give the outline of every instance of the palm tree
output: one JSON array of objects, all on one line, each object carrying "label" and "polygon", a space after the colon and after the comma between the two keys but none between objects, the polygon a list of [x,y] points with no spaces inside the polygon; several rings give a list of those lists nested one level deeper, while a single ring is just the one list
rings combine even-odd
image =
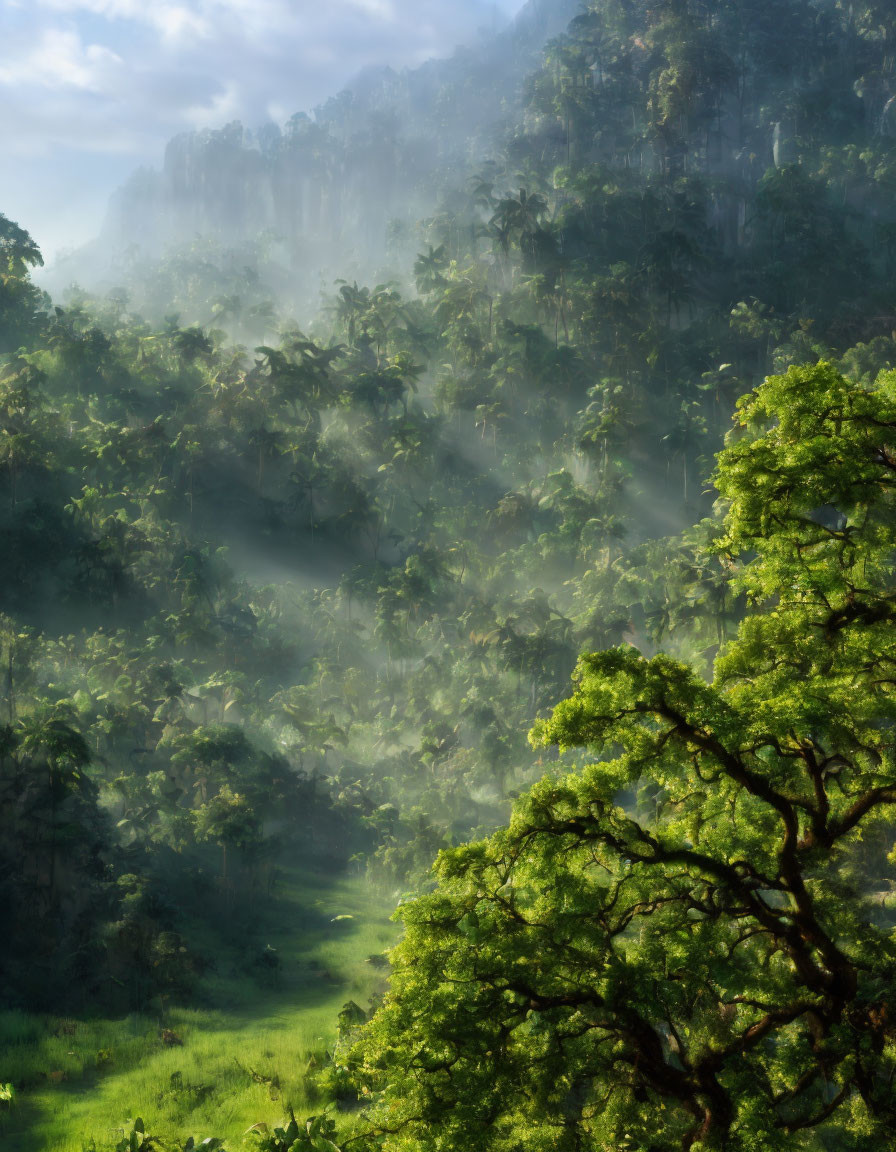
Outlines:
[{"label": "palm tree", "polygon": [[521,237],[531,236],[540,229],[543,219],[547,212],[547,202],[539,193],[529,193],[525,188],[521,188],[516,196],[510,195],[499,201],[491,221],[507,227]]},{"label": "palm tree", "polygon": [[17,279],[26,279],[30,268],[43,266],[44,262],[40,249],[27,231],[0,213],[0,260],[5,266],[6,273]]},{"label": "palm tree", "polygon": [[436,291],[444,285],[445,279],[443,272],[447,266],[446,249],[444,244],[436,248],[429,244],[427,254],[419,254],[414,265],[415,279],[418,291],[422,295],[427,295]]},{"label": "palm tree", "polygon": [[681,455],[683,474],[683,499],[687,504],[689,471],[694,455],[701,445],[706,434],[707,424],[698,401],[683,400],[681,404],[676,425],[663,439],[668,443],[674,455]]}]

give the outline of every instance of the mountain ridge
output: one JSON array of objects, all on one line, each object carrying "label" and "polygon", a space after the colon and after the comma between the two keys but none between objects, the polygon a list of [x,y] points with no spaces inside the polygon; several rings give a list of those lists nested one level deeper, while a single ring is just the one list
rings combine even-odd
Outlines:
[{"label": "mountain ridge", "polygon": [[[283,126],[271,123],[249,130],[236,120],[220,128],[178,134],[167,143],[161,169],[140,168],[112,195],[98,242],[63,262],[59,270],[90,282],[115,280],[123,258],[131,261],[206,237],[231,249],[254,242],[261,233],[274,238],[279,261],[292,272],[300,269],[311,283],[332,260],[335,242],[342,266],[360,276],[368,275],[387,258],[389,224],[397,222],[406,229],[434,210],[447,173],[461,174],[490,157],[505,122],[520,111],[523,79],[537,65],[545,42],[564,29],[581,6],[578,0],[529,0],[508,26],[474,46],[457,48],[450,57],[432,59],[414,68],[369,67],[311,113],[297,112]],[[320,237],[329,237],[323,252]]]}]

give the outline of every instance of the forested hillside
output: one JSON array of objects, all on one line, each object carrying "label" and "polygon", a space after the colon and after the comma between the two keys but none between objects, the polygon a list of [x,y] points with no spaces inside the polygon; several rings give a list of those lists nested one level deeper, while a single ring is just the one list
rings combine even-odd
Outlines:
[{"label": "forested hillside", "polygon": [[[311,113],[299,112],[282,125],[272,122],[253,128],[234,121],[221,129],[186,132],[168,142],[161,171],[140,169],[112,198],[100,241],[64,264],[62,271],[100,281],[122,275],[134,279],[161,250],[201,240],[236,273],[235,293],[246,299],[245,266],[261,263],[278,308],[315,309],[321,282],[329,286],[335,275],[369,278],[387,261],[394,272],[405,274],[413,256],[417,220],[428,215],[448,188],[460,187],[468,176],[502,149],[502,137],[521,114],[524,78],[539,64],[545,41],[563,30],[579,9],[578,0],[528,0],[510,26],[498,33],[484,33],[479,42],[412,70],[369,69]],[[176,288],[166,279],[144,303],[164,314]],[[193,312],[197,299],[186,305],[191,318],[204,323],[209,313]]]},{"label": "forested hillside", "polygon": [[[0,721],[0,976],[8,1020],[151,1019],[155,1046],[179,1044],[169,1013],[194,1007],[224,1012],[222,973],[234,971],[259,994],[295,979],[303,1004],[325,996],[268,944],[272,923],[337,932],[351,916],[314,911],[332,877],[351,877],[374,905],[416,891],[386,1008],[352,1049],[368,1010],[348,1003],[294,1099],[272,1090],[256,1120],[271,1124],[288,1107],[339,1105],[338,1123],[255,1136],[268,1151],[358,1139],[390,1149],[881,1149],[893,1132],[891,984],[892,804],[892,395],[896,350],[896,16],[889,3],[824,0],[590,0],[546,47],[525,23],[477,51],[406,75],[378,77],[320,112],[249,136],[238,125],[171,144],[163,177],[142,176],[120,196],[107,237],[118,282],[103,293],[73,288],[52,302],[30,279],[43,260],[22,222],[0,217],[0,647],[3,693]],[[26,1102],[68,1077],[99,1094],[115,1070],[114,1054],[68,1072],[23,1059],[32,1032],[0,1067],[0,1136],[55,1148]],[[204,1124],[239,1147],[234,1117],[214,1093],[183,1094],[181,1140]],[[115,251],[145,212],[151,252]],[[165,1093],[148,1089],[129,1116],[165,1117]],[[369,955],[371,1006],[383,999],[385,957]],[[67,1130],[74,1150],[108,1132]],[[121,1147],[167,1147],[134,1130]],[[582,653],[575,698],[558,708]]]}]

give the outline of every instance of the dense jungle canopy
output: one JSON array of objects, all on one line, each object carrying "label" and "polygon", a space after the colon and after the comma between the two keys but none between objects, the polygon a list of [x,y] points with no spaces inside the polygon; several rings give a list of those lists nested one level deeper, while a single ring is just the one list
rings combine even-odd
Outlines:
[{"label": "dense jungle canopy", "polygon": [[[0,220],[0,967],[3,1007],[30,1019],[157,1018],[164,1038],[171,1006],[220,1008],[216,983],[231,964],[254,989],[275,986],[284,963],[267,941],[265,916],[315,933],[324,919],[290,877],[343,875],[399,907],[405,935],[390,957],[370,956],[379,981],[366,1008],[349,999],[306,1079],[315,1120],[268,1128],[292,1102],[273,1091],[252,1137],[267,1152],[290,1148],[556,1150],[789,1149],[861,1152],[891,1147],[896,1127],[894,981],[894,472],[896,468],[896,14],[888,0],[588,0],[546,45],[531,27],[417,72],[371,79],[318,112],[250,133],[238,124],[173,142],[162,174],[141,174],[118,195],[105,235],[83,260],[95,284],[46,295],[27,221]],[[24,1074],[0,1073],[0,1137],[53,1070]],[[122,1148],[183,1148],[188,1132],[147,1134],[154,1101],[134,1099]],[[100,1092],[108,1059],[97,1057],[90,1090]]]}]

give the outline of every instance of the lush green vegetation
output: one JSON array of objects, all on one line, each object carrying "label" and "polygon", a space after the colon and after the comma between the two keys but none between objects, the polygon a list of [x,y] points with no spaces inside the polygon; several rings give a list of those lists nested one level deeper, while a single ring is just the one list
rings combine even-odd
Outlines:
[{"label": "lush green vegetation", "polygon": [[216,955],[215,971],[205,978],[188,1003],[182,999],[114,1018],[92,1015],[49,1016],[13,1010],[0,1014],[0,1081],[16,1085],[16,1101],[0,1119],[2,1147],[25,1152],[40,1146],[64,1152],[81,1152],[84,1146],[104,1149],[120,1140],[127,1118],[143,1118],[147,1132],[172,1140],[180,1134],[213,1132],[235,1142],[254,1124],[278,1117],[290,1106],[310,1114],[326,1105],[338,1087],[331,1074],[331,1058],[339,1014],[347,1001],[366,1006],[383,992],[385,967],[384,948],[395,941],[395,928],[387,922],[390,906],[360,878],[328,878],[306,874],[285,876],[281,907],[254,927],[253,939],[268,941],[259,957],[236,946]]},{"label": "lush green vegetation", "polygon": [[[440,170],[440,203],[410,234],[415,254],[379,284],[336,283],[319,314],[290,317],[260,237],[240,280],[209,245],[173,252],[106,295],[74,290],[56,307],[29,279],[41,256],[24,229],[0,217],[0,655],[4,675],[0,740],[0,972],[9,1038],[0,1124],[26,1146],[75,1147],[141,1115],[157,1138],[210,1132],[234,1142],[248,1124],[339,1104],[339,1141],[379,1130],[387,1146],[873,1148],[891,1124],[888,1005],[892,825],[861,797],[889,802],[890,397],[894,365],[894,19],[887,4],[591,1],[506,104],[491,160]],[[388,934],[335,919],[431,886],[429,865],[443,847],[435,891],[410,906],[390,1003],[350,1055]],[[723,450],[714,491],[704,488],[740,395],[747,433]],[[299,129],[268,141],[258,162],[284,168]],[[324,1148],[336,1130],[314,1129],[257,1138]],[[584,651],[577,697],[555,710]]]},{"label": "lush green vegetation", "polygon": [[822,1128],[827,1147],[884,1147],[894,1128],[896,1051],[888,1001],[894,975],[892,808],[896,801],[892,651],[894,519],[891,438],[896,427],[896,373],[866,392],[822,365],[769,378],[739,411],[752,435],[722,452],[715,482],[730,503],[718,552],[751,557],[732,577],[756,605],[718,659],[711,685],[684,663],[622,647],[581,658],[575,695],[532,731],[536,741],[591,749],[591,761],[573,775],[547,775],[516,808],[508,830],[440,856],[438,889],[404,910],[407,936],[395,952],[391,992],[360,1048],[367,1078],[383,1092],[376,1115],[388,1148],[477,1148],[612,1147],[624,1138],[637,1148],[780,1148]]}]

